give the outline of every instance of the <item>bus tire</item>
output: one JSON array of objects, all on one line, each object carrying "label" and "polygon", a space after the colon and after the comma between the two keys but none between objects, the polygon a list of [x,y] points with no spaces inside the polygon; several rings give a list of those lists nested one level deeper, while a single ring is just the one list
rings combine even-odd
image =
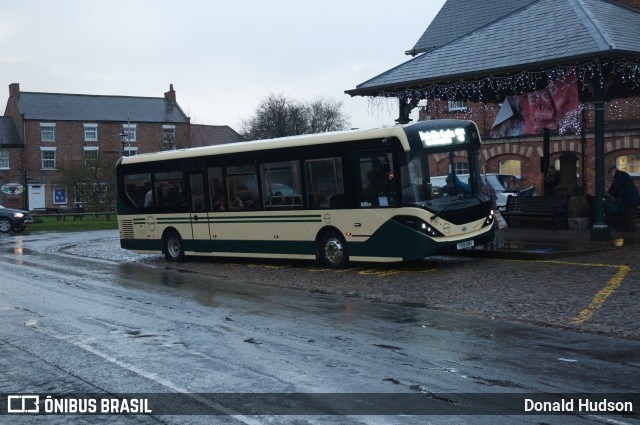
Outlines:
[{"label": "bus tire", "polygon": [[333,268],[342,268],[346,266],[348,262],[348,253],[345,239],[343,238],[341,234],[335,231],[329,231],[322,236],[318,250],[319,259],[326,265]]},{"label": "bus tire", "polygon": [[175,262],[179,262],[184,260],[185,253],[184,252],[184,244],[182,239],[177,231],[173,230],[169,230],[163,237],[163,253],[166,260]]}]

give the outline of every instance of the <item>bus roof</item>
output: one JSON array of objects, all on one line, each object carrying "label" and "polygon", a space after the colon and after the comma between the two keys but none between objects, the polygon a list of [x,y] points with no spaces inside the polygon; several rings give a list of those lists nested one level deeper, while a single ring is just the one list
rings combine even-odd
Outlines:
[{"label": "bus roof", "polygon": [[293,147],[318,145],[334,143],[390,137],[397,137],[405,150],[409,150],[409,142],[402,126],[396,126],[361,130],[339,131],[260,140],[199,147],[148,153],[122,158],[120,163],[124,165],[154,161],[188,158],[213,155],[217,155]]},{"label": "bus roof", "polygon": [[468,128],[472,125],[472,138],[475,136],[479,143],[477,128],[473,122],[465,120],[444,119],[446,120],[438,120],[417,122],[411,124],[361,130],[339,131],[252,141],[165,151],[137,155],[121,158],[118,163],[123,165],[168,160],[199,157],[203,156],[218,155],[307,146],[363,140],[380,139],[391,137],[397,138],[405,151],[411,151],[411,144],[422,144],[418,132],[448,129],[455,127],[461,127]]}]

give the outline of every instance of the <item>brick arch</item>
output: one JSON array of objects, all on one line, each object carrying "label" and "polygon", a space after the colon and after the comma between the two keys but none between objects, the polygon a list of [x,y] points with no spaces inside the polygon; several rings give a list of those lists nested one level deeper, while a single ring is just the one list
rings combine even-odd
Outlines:
[{"label": "brick arch", "polygon": [[521,144],[513,144],[505,143],[507,144],[492,145],[486,147],[482,149],[482,156],[486,162],[487,161],[496,157],[501,156],[508,155],[512,155],[521,156],[525,158],[530,158],[534,151],[532,146],[528,146]]},{"label": "brick arch", "polygon": [[632,149],[636,150],[640,149],[640,136],[622,136],[609,141],[605,145],[605,154],[608,154],[617,151]]},{"label": "brick arch", "polygon": [[[549,150],[551,155],[568,151],[577,154],[582,155],[582,143],[579,141],[569,141],[564,140],[558,141],[550,142]],[[543,151],[541,145],[537,150],[539,157],[543,157]]]}]

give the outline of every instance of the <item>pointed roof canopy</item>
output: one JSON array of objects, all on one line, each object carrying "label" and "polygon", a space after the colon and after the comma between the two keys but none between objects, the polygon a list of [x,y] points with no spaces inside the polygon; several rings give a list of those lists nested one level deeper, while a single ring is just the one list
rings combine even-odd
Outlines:
[{"label": "pointed roof canopy", "polygon": [[537,0],[485,0],[481,1],[457,0],[448,0],[443,6],[433,21],[425,31],[411,51],[406,53],[414,55],[432,50],[450,42],[513,12]]},{"label": "pointed roof canopy", "polygon": [[[465,27],[465,14],[462,0],[449,0],[445,7],[450,3],[461,11],[459,17],[464,35],[358,85],[355,89],[346,91],[349,95],[415,98],[459,98],[488,100],[516,92],[522,93],[546,85],[548,80],[566,72],[573,67],[577,67],[582,80],[614,73],[638,89],[640,82],[640,12],[605,0],[540,0],[515,2],[521,7],[476,29]],[[434,22],[424,34],[416,46],[422,48],[429,44],[425,37],[433,26],[440,27],[439,14]],[[449,19],[456,14],[450,9],[444,16],[449,20],[449,29],[457,25]],[[498,3],[498,0],[487,0],[480,3],[485,7],[487,3]],[[606,72],[600,72],[603,67],[609,67]]]}]

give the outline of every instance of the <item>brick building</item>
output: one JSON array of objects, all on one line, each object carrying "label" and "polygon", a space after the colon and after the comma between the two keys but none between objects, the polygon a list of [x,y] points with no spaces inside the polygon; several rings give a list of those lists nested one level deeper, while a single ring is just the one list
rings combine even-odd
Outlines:
[{"label": "brick building", "polygon": [[[120,156],[157,151],[179,147],[189,147],[191,139],[190,121],[178,104],[173,86],[159,98],[21,92],[18,83],[9,85],[9,97],[4,116],[0,118],[0,184],[4,189],[0,201],[4,206],[32,209],[57,207],[70,208],[80,204],[90,203],[80,188],[91,185],[95,192],[100,192],[98,203],[111,204],[114,179],[108,173]],[[70,187],[70,176],[83,174],[83,170],[95,171],[100,161],[104,161],[105,174],[89,173],[94,178],[84,182],[79,181]],[[11,183],[22,185],[25,193],[18,193]],[[97,208],[108,208],[109,205],[92,205]]]}]

